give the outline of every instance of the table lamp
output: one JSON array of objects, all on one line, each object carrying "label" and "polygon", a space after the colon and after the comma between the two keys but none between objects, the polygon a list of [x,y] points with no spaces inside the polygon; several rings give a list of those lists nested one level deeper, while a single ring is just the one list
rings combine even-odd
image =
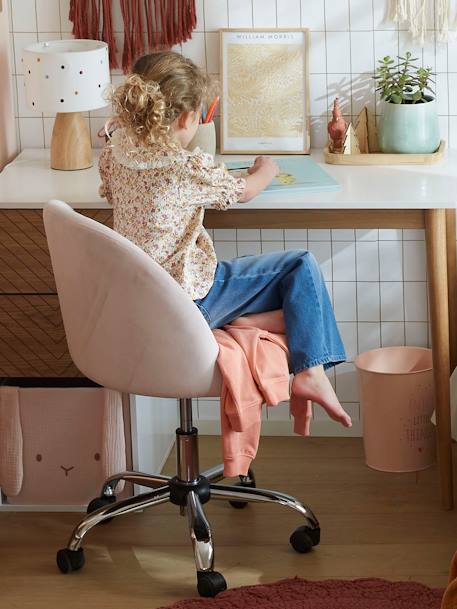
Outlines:
[{"label": "table lamp", "polygon": [[34,43],[24,48],[22,58],[27,102],[29,106],[42,112],[57,113],[53,129],[51,145],[51,168],[62,170],[76,170],[88,168],[92,165],[92,152],[90,134],[82,112],[98,109],[109,104],[104,97],[106,87],[110,82],[108,51],[108,45],[102,41],[73,39]]}]

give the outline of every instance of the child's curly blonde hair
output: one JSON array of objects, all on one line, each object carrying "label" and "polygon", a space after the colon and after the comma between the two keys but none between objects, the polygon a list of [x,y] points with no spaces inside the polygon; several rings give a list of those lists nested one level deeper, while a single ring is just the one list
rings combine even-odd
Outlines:
[{"label": "child's curly blonde hair", "polygon": [[201,108],[202,103],[207,101],[211,87],[210,78],[190,60],[175,52],[168,51],[144,55],[135,62],[131,73],[122,84],[115,88],[110,95],[114,113],[114,120],[119,126],[124,127],[137,142],[146,146],[152,143],[172,144],[171,124],[182,112],[197,111]]}]

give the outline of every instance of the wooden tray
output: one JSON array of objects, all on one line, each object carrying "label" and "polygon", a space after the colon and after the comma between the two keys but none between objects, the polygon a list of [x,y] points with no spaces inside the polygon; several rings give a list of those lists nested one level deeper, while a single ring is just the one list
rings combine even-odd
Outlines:
[{"label": "wooden tray", "polygon": [[329,151],[328,147],[324,147],[324,159],[326,163],[340,165],[381,165],[404,164],[432,164],[437,162],[442,159],[445,148],[445,141],[441,140],[440,146],[434,153],[412,154],[381,153],[379,152],[369,153],[351,154],[333,153]]}]

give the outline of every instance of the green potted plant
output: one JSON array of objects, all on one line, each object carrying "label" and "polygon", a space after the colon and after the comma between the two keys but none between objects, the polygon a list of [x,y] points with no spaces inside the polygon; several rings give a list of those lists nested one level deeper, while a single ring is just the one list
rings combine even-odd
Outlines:
[{"label": "green potted plant", "polygon": [[438,118],[432,83],[432,68],[414,65],[418,58],[413,58],[411,53],[407,52],[403,57],[398,57],[397,64],[389,55],[378,61],[379,65],[376,71],[377,89],[380,93],[383,101],[382,113],[378,126],[379,146],[382,152],[389,153],[432,153],[440,146],[440,139]]}]

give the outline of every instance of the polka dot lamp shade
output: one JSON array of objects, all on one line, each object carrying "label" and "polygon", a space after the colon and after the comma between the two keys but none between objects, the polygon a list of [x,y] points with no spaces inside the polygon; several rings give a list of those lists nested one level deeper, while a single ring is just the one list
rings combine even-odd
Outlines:
[{"label": "polka dot lamp shade", "polygon": [[31,107],[43,112],[67,113],[93,110],[109,105],[105,98],[107,86],[110,82],[108,51],[108,45],[100,40],[61,40],[35,43],[24,48],[22,56],[27,103]]}]

